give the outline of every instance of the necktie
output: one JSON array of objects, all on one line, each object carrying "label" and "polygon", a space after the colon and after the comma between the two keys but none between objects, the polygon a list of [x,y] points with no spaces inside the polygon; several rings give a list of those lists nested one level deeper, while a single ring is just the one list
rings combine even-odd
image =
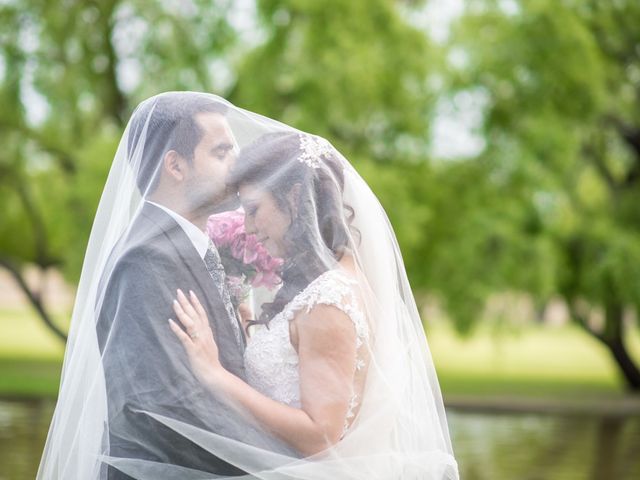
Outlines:
[{"label": "necktie", "polygon": [[232,305],[230,295],[226,285],[226,280],[224,268],[221,262],[220,256],[212,241],[209,239],[209,245],[204,257],[205,266],[220,294],[232,325],[235,336],[239,346],[242,346],[243,342],[235,310]]}]

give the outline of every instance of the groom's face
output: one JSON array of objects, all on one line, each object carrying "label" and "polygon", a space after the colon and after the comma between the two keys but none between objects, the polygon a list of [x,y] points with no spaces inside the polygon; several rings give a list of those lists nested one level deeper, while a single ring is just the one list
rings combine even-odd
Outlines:
[{"label": "groom's face", "polygon": [[202,138],[194,150],[193,158],[185,180],[185,194],[190,206],[193,211],[204,210],[213,212],[219,210],[225,203],[231,203],[236,193],[228,188],[226,182],[228,174],[235,161],[237,154],[237,146],[231,130],[225,117],[218,113],[200,113],[195,116],[195,120],[202,132]]}]

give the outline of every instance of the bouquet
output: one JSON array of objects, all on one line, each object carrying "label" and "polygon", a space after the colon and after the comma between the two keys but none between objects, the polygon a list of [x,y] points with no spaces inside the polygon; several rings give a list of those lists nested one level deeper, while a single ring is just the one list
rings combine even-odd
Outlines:
[{"label": "bouquet", "polygon": [[255,235],[246,233],[244,226],[244,213],[238,210],[209,216],[207,223],[207,233],[218,250],[226,275],[228,289],[235,307],[246,300],[252,287],[265,287],[272,290],[281,283],[279,271],[283,263],[283,259],[271,256]]}]

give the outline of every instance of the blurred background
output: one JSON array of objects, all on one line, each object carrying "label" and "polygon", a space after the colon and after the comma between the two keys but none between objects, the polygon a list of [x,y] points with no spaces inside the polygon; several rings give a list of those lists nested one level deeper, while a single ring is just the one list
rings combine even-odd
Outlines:
[{"label": "blurred background", "polygon": [[34,478],[55,403],[71,309],[92,221],[117,143],[132,110],[140,100],[165,90],[195,90],[217,93],[239,106],[328,138],[357,167],[383,203],[397,233],[442,386],[454,448],[463,479],[640,479],[640,106],[640,3],[636,0],[240,0],[0,0],[0,480]]}]

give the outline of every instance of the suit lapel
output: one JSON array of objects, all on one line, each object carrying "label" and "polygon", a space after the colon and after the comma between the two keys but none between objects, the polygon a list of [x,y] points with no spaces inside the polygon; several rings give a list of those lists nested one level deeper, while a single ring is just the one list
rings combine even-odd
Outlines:
[{"label": "suit lapel", "polygon": [[[175,251],[176,256],[182,263],[199,286],[203,295],[199,295],[199,299],[203,297],[211,313],[209,322],[216,332],[223,328],[235,338],[235,334],[231,330],[230,321],[236,321],[228,318],[228,315],[219,292],[206,268],[203,260],[187,235],[177,222],[161,209],[146,202],[141,213],[162,232]],[[245,343],[244,334],[241,329],[243,343],[239,348],[243,348]],[[219,322],[219,318],[224,318],[227,322]]]}]

